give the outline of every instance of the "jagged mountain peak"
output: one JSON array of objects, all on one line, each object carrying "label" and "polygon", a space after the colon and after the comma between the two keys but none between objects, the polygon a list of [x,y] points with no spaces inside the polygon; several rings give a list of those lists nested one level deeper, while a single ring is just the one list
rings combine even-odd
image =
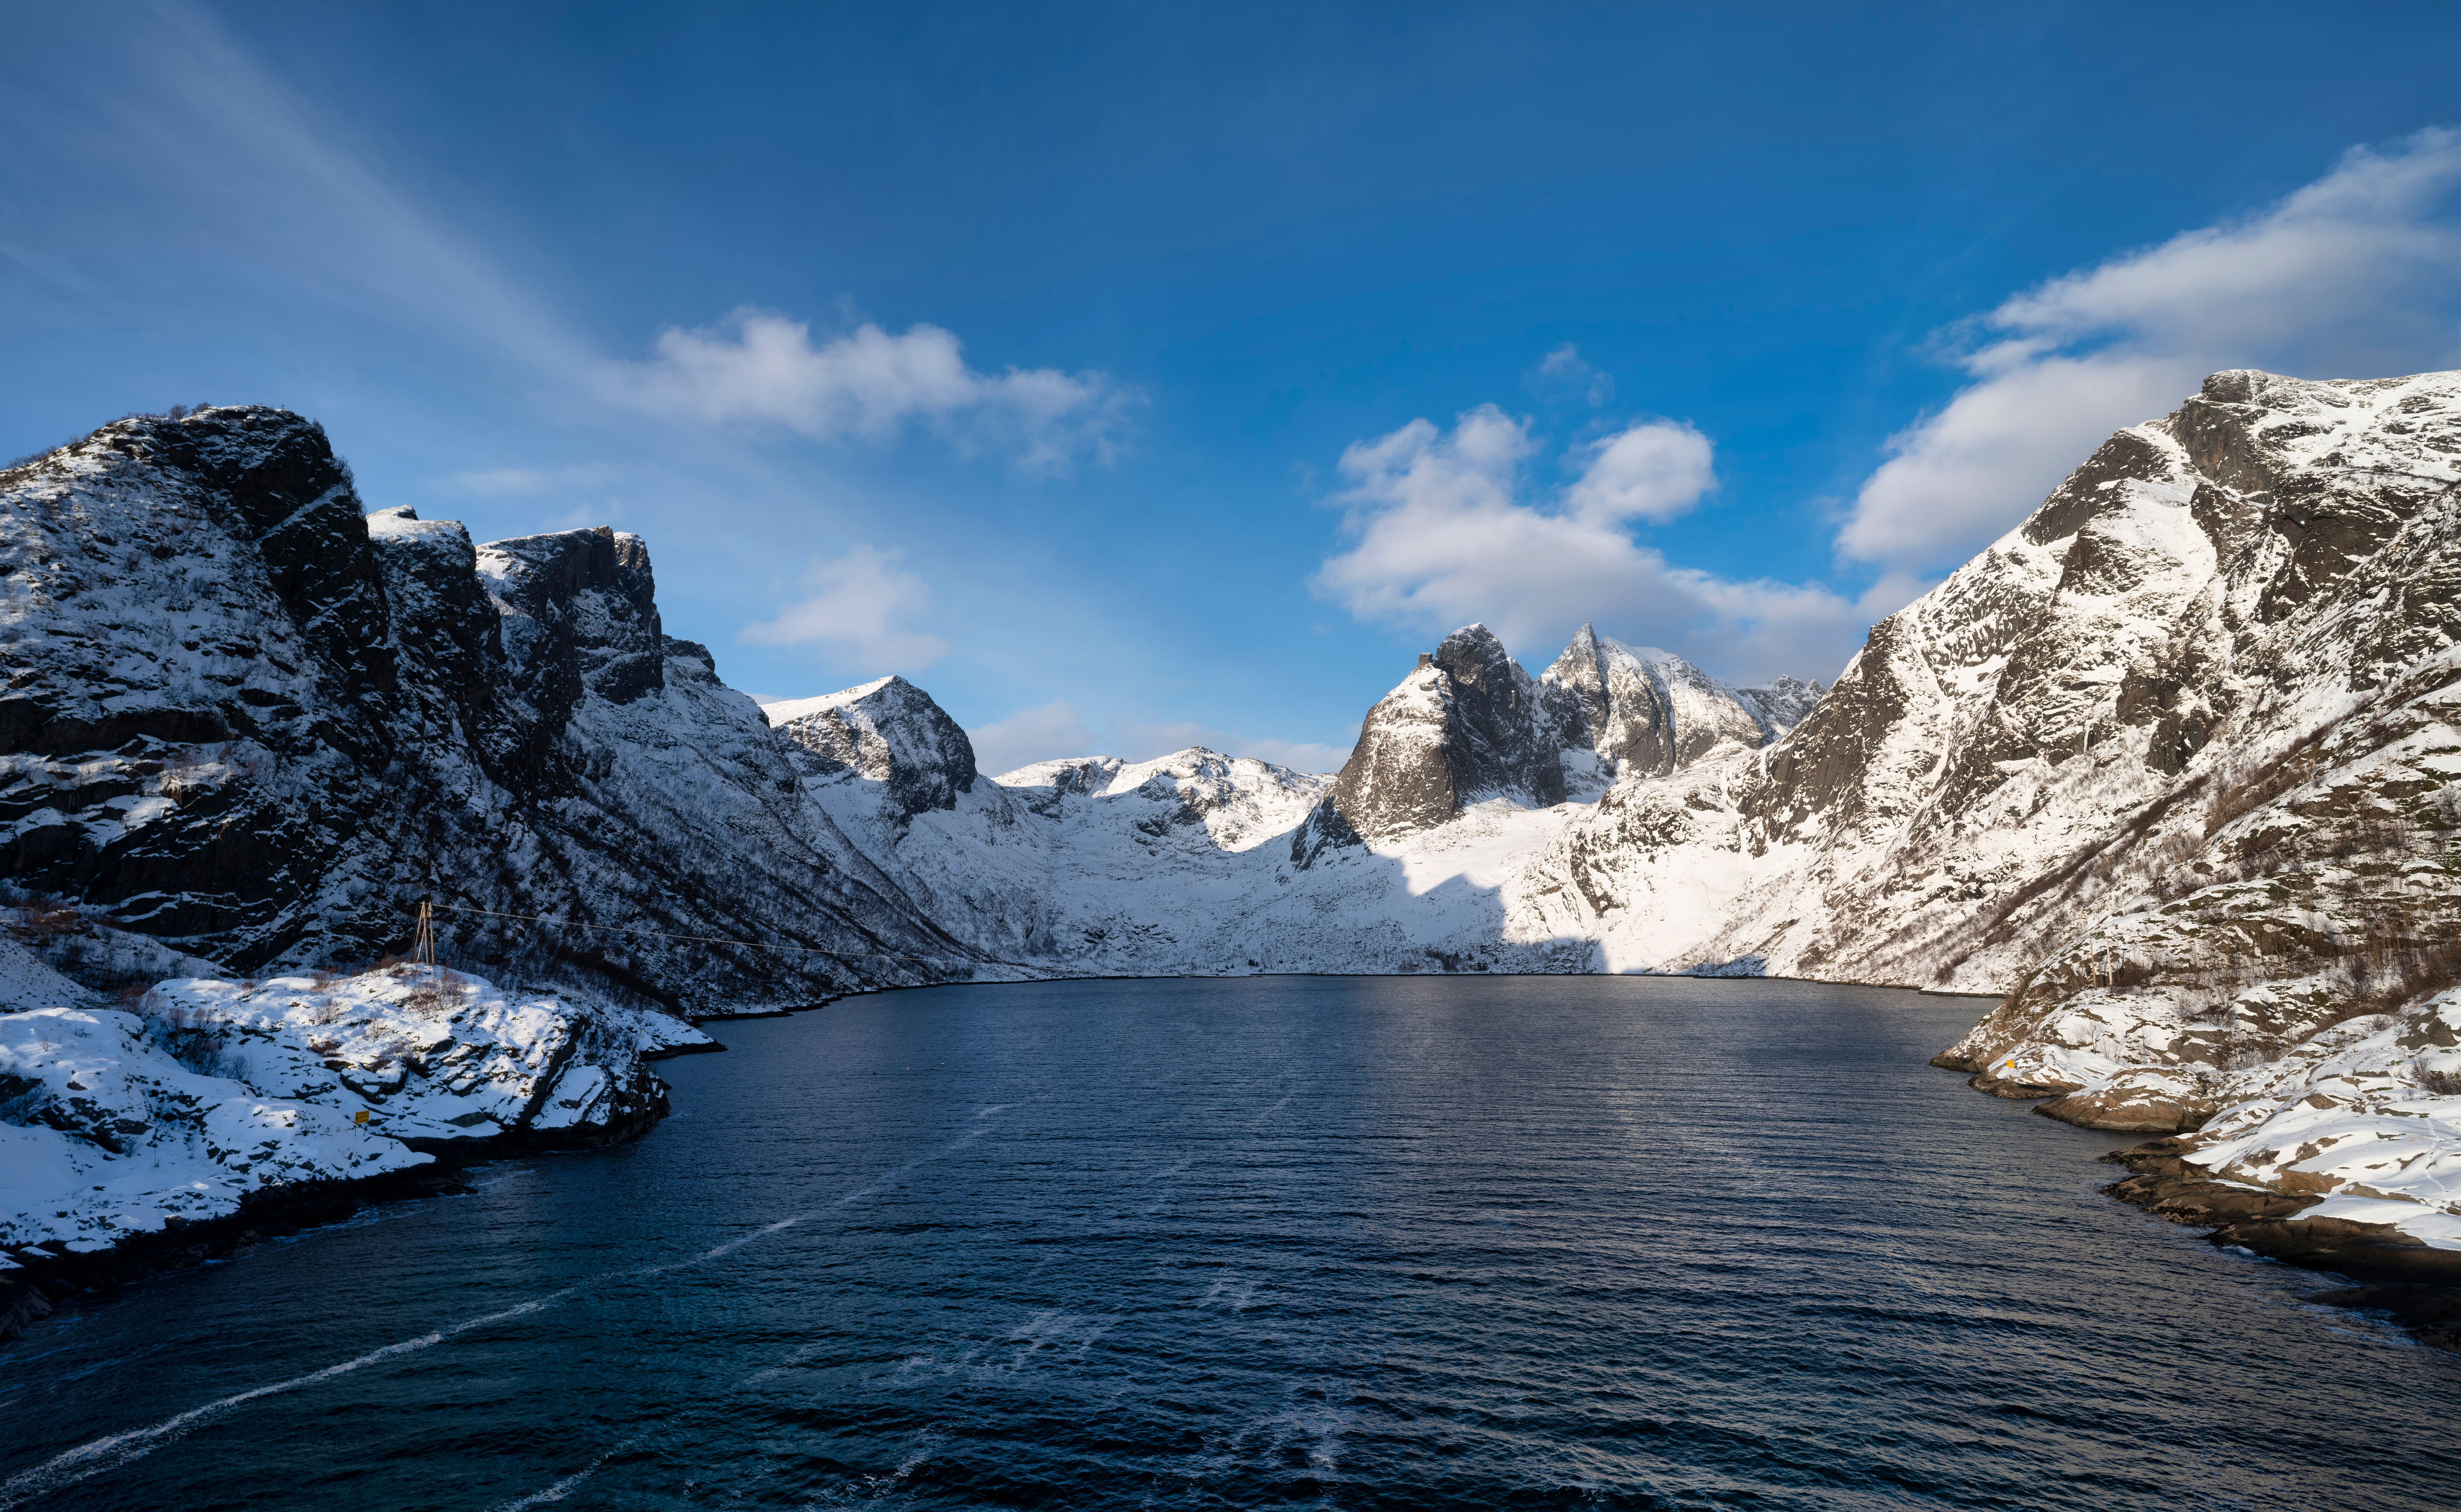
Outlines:
[{"label": "jagged mountain peak", "polygon": [[[900,901],[836,870],[798,829],[794,767],[749,700],[719,684],[703,650],[663,636],[646,544],[603,527],[473,544],[461,526],[394,508],[368,513],[320,426],[285,410],[240,406],[123,420],[0,476],[0,634],[16,675],[0,704],[0,862],[13,885],[77,904],[83,926],[152,936],[237,971],[364,959],[404,947],[420,898],[447,905],[447,949],[495,970],[584,979],[636,1001],[717,1006],[826,996],[834,984],[966,971],[974,958]],[[790,944],[793,953],[760,958],[668,943],[674,936]],[[490,919],[491,914],[604,923],[631,933]]]},{"label": "jagged mountain peak", "polygon": [[1594,756],[1594,780],[1602,782],[1626,775],[1666,775],[1730,741],[1756,748],[1785,734],[1819,697],[1818,685],[1791,678],[1747,692],[1729,688],[1678,654],[1652,646],[1633,647],[1597,634],[1593,624],[1585,624],[1538,681],[1564,692],[1553,699],[1559,736],[1569,757],[1584,746]]},{"label": "jagged mountain peak", "polygon": [[1359,742],[1326,799],[1327,811],[1295,841],[1294,857],[1317,855],[1327,845],[1402,835],[1444,823],[1471,804],[1495,798],[1541,807],[1596,795],[1621,776],[1664,775],[1729,743],[1754,748],[1783,733],[1817,696],[1816,685],[1792,681],[1747,700],[1680,657],[1655,648],[1627,648],[1584,624],[1547,671],[1532,679],[1487,627],[1472,623],[1450,633],[1365,717]]}]

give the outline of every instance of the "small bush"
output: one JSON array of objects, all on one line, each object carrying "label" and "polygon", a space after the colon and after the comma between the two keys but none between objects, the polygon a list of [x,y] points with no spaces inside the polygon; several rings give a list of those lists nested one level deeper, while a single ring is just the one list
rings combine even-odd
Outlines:
[{"label": "small bush", "polygon": [[55,900],[35,898],[19,909],[17,919],[10,925],[10,932],[17,938],[32,943],[47,945],[64,936],[82,932],[86,926],[83,914],[75,906]]}]

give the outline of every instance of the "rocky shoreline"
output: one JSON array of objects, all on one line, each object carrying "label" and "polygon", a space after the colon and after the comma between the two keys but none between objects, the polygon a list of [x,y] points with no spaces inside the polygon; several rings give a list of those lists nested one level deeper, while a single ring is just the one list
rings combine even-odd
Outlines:
[{"label": "rocky shoreline", "polygon": [[2388,1224],[2366,1223],[2330,1216],[2299,1216],[2325,1200],[2321,1195],[2279,1193],[2218,1179],[2182,1158],[2182,1140],[2172,1136],[2102,1157],[2134,1174],[2103,1188],[2107,1194],[2172,1223],[2210,1229],[2209,1242],[2307,1268],[2334,1272],[2365,1284],[2428,1285],[2461,1288],[2461,1251],[2437,1247]]},{"label": "rocky shoreline", "polygon": [[2304,1268],[2347,1277],[2359,1285],[2308,1294],[2306,1301],[2389,1315],[2423,1343],[2461,1353],[2461,1251],[2436,1247],[2394,1226],[2328,1216],[2300,1216],[2326,1200],[2321,1195],[2276,1192],[2218,1179],[2184,1158],[2187,1140],[2172,1136],[2105,1155],[2101,1160],[2126,1167],[2132,1174],[2101,1189],[2108,1195],[2173,1224],[2208,1229],[2207,1242]]},{"label": "rocky shoreline", "polygon": [[[71,1296],[103,1291],[247,1253],[263,1242],[346,1221],[371,1206],[470,1193],[466,1173],[500,1161],[540,1154],[605,1148],[645,1137],[671,1110],[663,1084],[651,1077],[647,1097],[603,1125],[561,1130],[521,1129],[480,1139],[406,1139],[402,1142],[434,1159],[432,1163],[352,1179],[289,1182],[249,1192],[234,1212],[195,1220],[173,1217],[160,1229],[134,1232],[107,1248],[73,1251],[62,1242],[0,1248],[0,1343],[11,1341]],[[642,1052],[643,1061],[726,1051],[722,1044],[708,1040]]]}]

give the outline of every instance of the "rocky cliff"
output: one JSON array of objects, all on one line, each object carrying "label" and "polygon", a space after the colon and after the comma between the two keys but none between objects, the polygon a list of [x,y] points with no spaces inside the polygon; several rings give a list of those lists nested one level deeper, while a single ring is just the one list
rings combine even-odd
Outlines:
[{"label": "rocky cliff", "polygon": [[[441,904],[448,954],[503,976],[575,980],[629,999],[699,1012],[814,999],[848,986],[967,975],[974,955],[903,901],[850,874],[804,835],[800,774],[754,704],[720,684],[705,649],[663,635],[645,543],[600,528],[474,545],[460,526],[392,509],[369,518],[320,428],[278,409],[217,408],[179,417],[132,417],[0,476],[0,628],[11,683],[0,703],[0,869],[23,894],[78,905],[82,925],[152,938],[241,973],[370,958],[408,945],[417,900]],[[715,938],[780,948],[750,952],[699,942]]]},{"label": "rocky cliff", "polygon": [[887,810],[908,820],[925,811],[953,809],[959,795],[973,792],[977,777],[974,748],[966,733],[927,695],[901,677],[892,675],[839,693],[769,705],[764,711],[770,724],[796,746],[806,769],[824,778],[847,773],[884,785]]},{"label": "rocky cliff", "polygon": [[[1533,866],[1526,890],[1544,924],[1607,941],[1610,956],[1750,964],[1793,974],[2004,992],[2003,1004],[1940,1059],[2002,1096],[2041,1098],[2051,1115],[2106,1128],[2189,1132],[2164,1157],[2284,1192],[2294,1212],[2343,1193],[2416,1245],[2449,1220],[2461,1106],[2443,1062],[2439,990],[2461,980],[2461,374],[2321,383],[2236,371],[2215,375],[2172,415],[2118,433],[2015,529],[1925,597],[1880,624],[1830,692],[1782,742],[1613,791]],[[1701,888],[1729,894],[1704,915]]]},{"label": "rocky cliff", "polygon": [[1391,839],[1449,821],[1474,802],[1498,799],[1538,807],[1595,797],[1617,778],[1666,775],[1726,745],[1752,750],[1784,734],[1820,696],[1819,685],[1789,678],[1771,688],[1739,694],[1669,652],[1627,649],[1585,625],[1548,671],[1533,680],[1487,627],[1473,624],[1448,635],[1405,680],[1368,713],[1359,740],[1319,812],[1294,841],[1293,859],[1304,865],[1327,844]]}]

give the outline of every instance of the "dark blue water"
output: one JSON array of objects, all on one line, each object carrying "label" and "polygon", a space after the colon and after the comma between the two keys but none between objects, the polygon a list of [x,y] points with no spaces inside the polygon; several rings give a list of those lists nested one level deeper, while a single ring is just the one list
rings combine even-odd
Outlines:
[{"label": "dark blue water", "polygon": [[669,1063],[677,1114],[635,1147],[492,1166],[477,1197],[405,1205],[68,1310],[0,1354],[0,1504],[71,1508],[1283,1507],[2423,1507],[2448,1504],[2461,1363],[2372,1322],[2299,1302],[2319,1278],[2226,1252],[2096,1194],[2112,1139],[2033,1118],[1923,1065],[1979,1005],[1867,989],[1658,979],[1266,979],[952,989],[851,1001],[809,1016],[721,1026],[734,1054]]}]

